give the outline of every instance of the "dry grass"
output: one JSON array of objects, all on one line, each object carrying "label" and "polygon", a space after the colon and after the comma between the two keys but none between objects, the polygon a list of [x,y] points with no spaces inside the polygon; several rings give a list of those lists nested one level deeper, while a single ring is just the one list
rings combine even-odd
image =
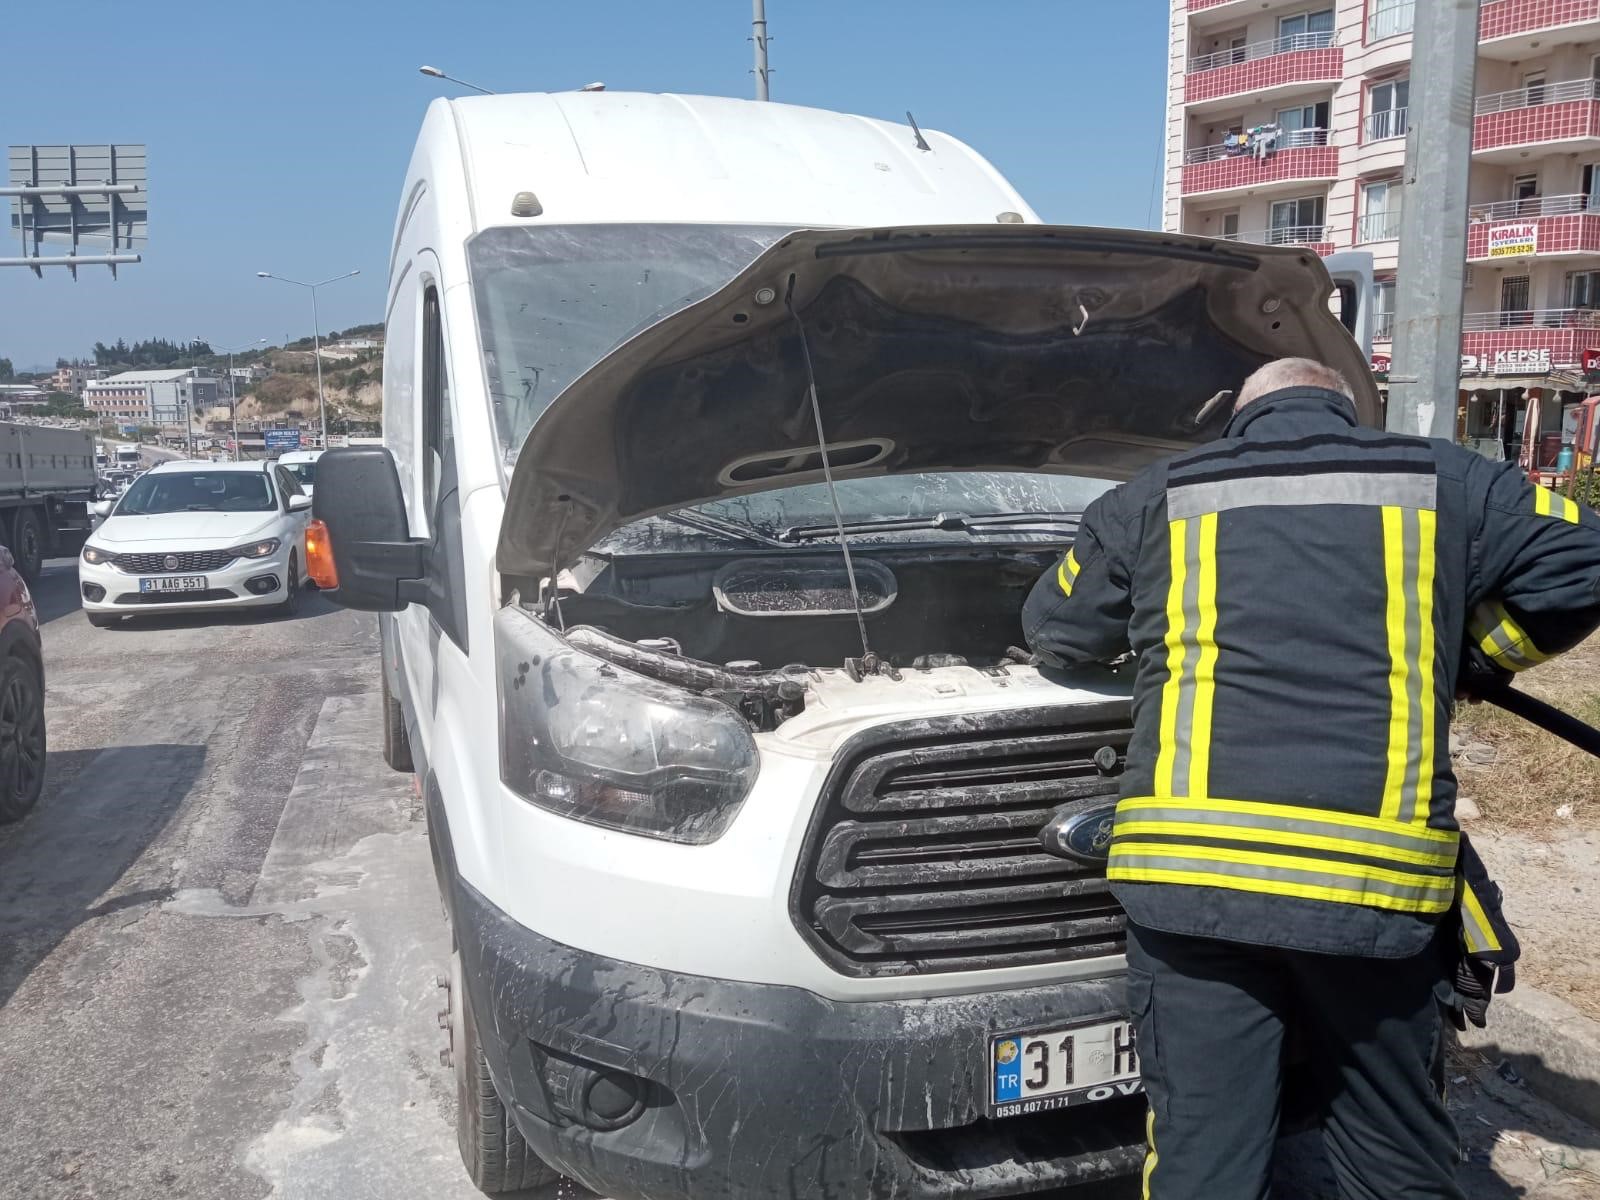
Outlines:
[{"label": "dry grass", "polygon": [[[1496,761],[1489,766],[1475,766],[1460,758],[1455,761],[1462,794],[1477,802],[1486,823],[1531,831],[1548,830],[1553,822],[1600,825],[1600,760],[1490,704],[1461,705],[1453,727],[1464,741],[1483,741],[1496,748]],[[1600,725],[1600,638],[1599,634],[1563,656],[1520,676],[1515,686],[1589,723]],[[1571,806],[1567,819],[1555,815],[1564,806]]]}]

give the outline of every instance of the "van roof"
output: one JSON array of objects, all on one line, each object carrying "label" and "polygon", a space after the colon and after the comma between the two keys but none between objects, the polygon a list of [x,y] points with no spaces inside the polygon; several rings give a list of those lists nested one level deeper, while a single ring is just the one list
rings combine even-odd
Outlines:
[{"label": "van roof", "polygon": [[[456,135],[474,229],[501,225],[637,222],[787,225],[791,227],[990,223],[1008,211],[1031,223],[1040,219],[997,170],[958,139],[923,129],[924,151],[910,126],[813,108],[717,97],[617,92],[564,92],[480,96],[434,100],[419,141],[419,155],[430,138]],[[513,197],[532,191],[542,211],[531,219],[512,216]]]}]

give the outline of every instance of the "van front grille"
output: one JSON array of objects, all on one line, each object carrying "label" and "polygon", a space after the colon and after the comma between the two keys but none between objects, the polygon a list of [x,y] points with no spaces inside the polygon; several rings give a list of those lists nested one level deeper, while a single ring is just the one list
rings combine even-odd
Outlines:
[{"label": "van front grille", "polygon": [[[1062,803],[1113,799],[1130,734],[1127,704],[1108,704],[967,716],[880,727],[851,741],[830,777],[806,843],[790,900],[795,921],[819,954],[836,969],[858,976],[958,971],[1120,954],[1124,946],[1124,917],[1104,878],[1104,869],[1048,854],[1038,840],[1039,831]],[[1110,774],[1095,765],[1096,750],[1114,749],[1118,765]]]}]

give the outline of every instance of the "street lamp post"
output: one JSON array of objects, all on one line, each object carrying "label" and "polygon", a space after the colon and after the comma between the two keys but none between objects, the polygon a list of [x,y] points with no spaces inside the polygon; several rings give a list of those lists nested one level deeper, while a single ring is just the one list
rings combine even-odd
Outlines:
[{"label": "street lamp post", "polygon": [[280,281],[308,289],[311,293],[314,329],[314,356],[316,361],[317,389],[319,406],[320,446],[325,449],[327,445],[327,431],[326,410],[322,377],[322,366],[320,354],[320,332],[316,292],[318,288],[360,274],[358,269],[314,283],[295,280],[269,272],[259,271],[255,274],[260,278]]},{"label": "street lamp post", "polygon": [[266,338],[256,338],[232,347],[219,348],[227,355],[230,390],[230,417],[232,428],[233,454],[234,461],[241,461],[241,450],[238,432],[237,415],[237,394],[233,360],[235,353],[266,344]]}]

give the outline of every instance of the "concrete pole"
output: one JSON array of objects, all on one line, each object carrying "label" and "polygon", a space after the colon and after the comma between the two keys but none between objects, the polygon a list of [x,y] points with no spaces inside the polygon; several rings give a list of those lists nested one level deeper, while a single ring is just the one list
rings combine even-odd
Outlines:
[{"label": "concrete pole", "polygon": [[1480,0],[1429,0],[1416,4],[1402,222],[1400,232],[1394,342],[1387,420],[1388,430],[1454,440],[1460,376],[1461,333],[1467,233],[1467,203],[1473,129]]},{"label": "concrete pole", "polygon": [[314,352],[316,369],[321,447],[325,449],[327,432],[326,411],[323,389],[322,366],[320,354],[320,334],[316,295],[316,286],[311,286],[314,326]]},{"label": "concrete pole", "polygon": [[765,0],[753,0],[753,17],[754,73],[756,77],[756,100],[765,101],[770,100],[769,89],[767,47],[767,24],[765,12]]}]

